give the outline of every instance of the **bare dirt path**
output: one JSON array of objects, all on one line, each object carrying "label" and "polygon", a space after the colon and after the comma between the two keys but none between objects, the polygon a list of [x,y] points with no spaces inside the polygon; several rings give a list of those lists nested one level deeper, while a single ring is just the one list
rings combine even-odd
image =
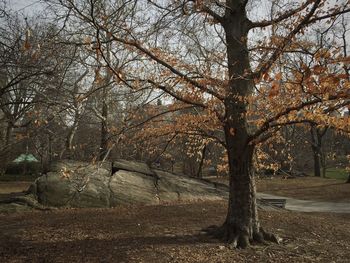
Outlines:
[{"label": "bare dirt path", "polygon": [[288,197],[274,195],[270,194],[262,193],[258,193],[257,196],[258,198],[271,199],[286,199],[286,204],[285,208],[292,211],[307,212],[316,212],[339,213],[350,213],[350,203],[340,202],[328,202],[308,200],[304,200],[296,199]]}]

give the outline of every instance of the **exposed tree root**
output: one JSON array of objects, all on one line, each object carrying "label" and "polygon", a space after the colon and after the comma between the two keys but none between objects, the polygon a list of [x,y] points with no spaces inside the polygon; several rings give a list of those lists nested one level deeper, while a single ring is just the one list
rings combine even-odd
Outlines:
[{"label": "exposed tree root", "polygon": [[271,242],[279,244],[281,240],[279,237],[274,234],[266,232],[263,228],[260,228],[259,231],[254,231],[250,236],[247,231],[235,231],[233,227],[229,227],[226,223],[221,226],[211,226],[203,230],[209,235],[216,239],[218,239],[228,243],[230,248],[239,248],[243,249],[246,248],[252,244],[266,244],[266,242]]},{"label": "exposed tree root", "polygon": [[264,240],[267,241],[279,244],[281,242],[281,238],[276,235],[272,233],[267,232],[262,228],[260,228],[260,232],[262,233],[263,237]]}]

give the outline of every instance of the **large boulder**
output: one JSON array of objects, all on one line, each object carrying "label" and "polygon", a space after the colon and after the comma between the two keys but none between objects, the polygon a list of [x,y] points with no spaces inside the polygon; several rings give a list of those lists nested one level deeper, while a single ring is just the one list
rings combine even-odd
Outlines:
[{"label": "large boulder", "polygon": [[112,163],[94,164],[72,161],[62,161],[54,164],[48,173],[38,178],[30,187],[27,194],[33,197],[41,205],[51,207],[114,207],[121,204],[157,204],[166,202],[181,201],[208,200],[219,200],[226,199],[228,195],[227,187],[210,182],[193,178],[177,175],[167,172],[150,168],[147,164],[137,162],[122,160],[117,160]]}]

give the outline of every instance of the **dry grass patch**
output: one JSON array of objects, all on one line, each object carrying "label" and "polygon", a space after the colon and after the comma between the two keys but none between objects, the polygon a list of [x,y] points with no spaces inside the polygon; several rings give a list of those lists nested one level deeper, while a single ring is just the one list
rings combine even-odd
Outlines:
[{"label": "dry grass patch", "polygon": [[[261,177],[257,179],[257,191],[259,192],[272,194],[282,196],[305,200],[325,201],[340,202],[350,202],[350,184],[346,184],[344,180],[312,177],[295,177],[287,179],[280,177]],[[226,177],[213,178],[213,176],[210,180],[228,185],[228,178]]]},{"label": "dry grass patch", "polygon": [[269,193],[288,197],[292,197],[297,199],[310,200],[326,201],[343,202],[350,202],[350,184],[346,184],[341,180],[332,179],[328,179],[313,177],[297,177],[299,178],[287,179],[280,178],[264,179],[258,179],[257,184],[257,190],[260,192]]}]

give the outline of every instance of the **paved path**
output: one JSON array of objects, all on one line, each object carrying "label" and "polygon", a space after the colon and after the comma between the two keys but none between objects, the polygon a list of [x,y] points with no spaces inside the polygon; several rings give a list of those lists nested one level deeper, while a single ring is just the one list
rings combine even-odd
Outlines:
[{"label": "paved path", "polygon": [[257,196],[258,198],[277,199],[286,199],[286,204],[285,208],[289,210],[295,211],[306,212],[321,212],[342,213],[350,213],[350,203],[342,203],[328,202],[316,201],[306,200],[302,200],[286,197],[262,193],[258,193]]}]

